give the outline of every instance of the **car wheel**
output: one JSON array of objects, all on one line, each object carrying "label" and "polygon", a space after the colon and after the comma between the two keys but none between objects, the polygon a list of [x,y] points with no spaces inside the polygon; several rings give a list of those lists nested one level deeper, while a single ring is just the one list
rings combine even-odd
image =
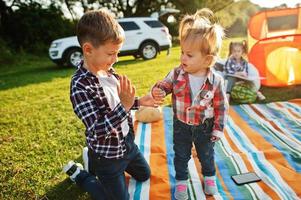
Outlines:
[{"label": "car wheel", "polygon": [[67,65],[73,67],[77,67],[79,63],[83,58],[82,51],[79,49],[72,49],[68,51],[66,55],[66,61]]},{"label": "car wheel", "polygon": [[143,59],[146,60],[152,59],[156,57],[158,52],[157,48],[155,43],[151,42],[147,42],[143,44],[142,44],[140,48],[140,54]]}]

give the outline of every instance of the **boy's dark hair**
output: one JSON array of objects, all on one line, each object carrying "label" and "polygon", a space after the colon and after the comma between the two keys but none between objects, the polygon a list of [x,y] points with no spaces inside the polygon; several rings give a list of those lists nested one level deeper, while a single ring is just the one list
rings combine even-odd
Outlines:
[{"label": "boy's dark hair", "polygon": [[118,44],[124,42],[124,31],[115,19],[114,16],[105,10],[98,10],[96,11],[89,11],[84,14],[80,19],[77,25],[77,37],[79,42],[81,46],[86,42],[90,42],[95,48],[106,43],[107,42],[112,42]]},{"label": "boy's dark hair", "polygon": [[233,48],[236,46],[240,46],[242,49],[243,53],[247,54],[248,52],[248,47],[247,42],[248,41],[244,40],[241,42],[230,42],[229,47],[229,55],[227,56],[231,56]]}]

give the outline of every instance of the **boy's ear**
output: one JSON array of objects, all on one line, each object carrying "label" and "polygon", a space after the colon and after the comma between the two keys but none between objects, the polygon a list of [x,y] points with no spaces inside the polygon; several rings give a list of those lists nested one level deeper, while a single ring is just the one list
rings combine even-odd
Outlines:
[{"label": "boy's ear", "polygon": [[82,46],[82,50],[84,55],[88,55],[89,56],[92,52],[93,46],[88,42],[84,43]]}]

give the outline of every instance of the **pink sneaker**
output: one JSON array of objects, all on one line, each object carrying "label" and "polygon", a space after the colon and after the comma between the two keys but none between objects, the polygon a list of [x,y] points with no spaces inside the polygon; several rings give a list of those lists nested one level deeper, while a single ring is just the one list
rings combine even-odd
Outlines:
[{"label": "pink sneaker", "polygon": [[188,200],[187,184],[187,181],[185,180],[183,181],[178,181],[176,182],[175,195],[175,199],[180,200]]},{"label": "pink sneaker", "polygon": [[210,195],[215,195],[218,191],[216,184],[216,177],[214,176],[204,176],[204,186],[205,184],[204,190],[205,194]]}]

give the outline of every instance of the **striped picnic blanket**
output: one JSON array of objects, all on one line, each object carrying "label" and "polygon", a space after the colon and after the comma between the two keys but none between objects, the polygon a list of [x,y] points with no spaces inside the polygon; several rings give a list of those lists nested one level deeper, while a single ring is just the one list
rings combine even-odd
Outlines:
[{"label": "striped picnic blanket", "polygon": [[[203,179],[201,173],[201,167],[197,158],[194,149],[192,158],[189,163],[189,195],[190,199],[235,199],[243,200],[250,199],[301,199],[301,99],[288,102],[280,102],[264,104],[238,105],[230,107],[230,114],[225,131],[225,136],[215,146],[215,157],[217,173],[217,182],[219,194],[212,197],[203,195]],[[172,109],[169,107],[163,107],[163,120],[153,123],[135,123],[136,135],[135,141],[149,163],[152,170],[152,175],[150,179],[143,183],[136,182],[133,178],[128,179],[129,191],[131,199],[138,200],[163,200],[174,199],[173,195],[175,182],[175,173],[173,165],[173,160],[174,154],[172,140],[173,136],[172,131]],[[261,177],[262,181],[255,183],[238,186],[231,180],[231,175],[247,172],[254,171]]]}]

